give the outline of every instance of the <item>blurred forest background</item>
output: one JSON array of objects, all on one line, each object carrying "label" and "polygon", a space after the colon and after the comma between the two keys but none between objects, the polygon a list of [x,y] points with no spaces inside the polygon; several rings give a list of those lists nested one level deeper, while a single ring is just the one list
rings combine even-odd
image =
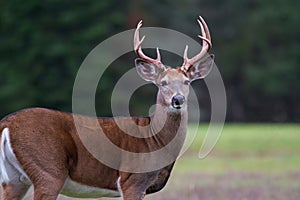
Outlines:
[{"label": "blurred forest background", "polygon": [[[228,104],[227,121],[276,122],[300,122],[300,1],[290,0],[208,0],[189,0],[185,1],[173,0],[164,0],[160,1],[148,0],[115,1],[105,0],[98,1],[36,0],[1,0],[0,8],[0,116],[4,115],[26,107],[46,107],[71,112],[72,102],[72,90],[77,71],[87,54],[97,45],[109,37],[122,31],[134,28],[139,20],[143,18],[144,26],[164,27],[176,30],[195,38],[201,32],[195,20],[200,15],[204,17],[211,31],[213,42],[212,52],[216,55],[215,61],[222,75],[226,87]],[[134,53],[122,57],[112,64],[101,83],[101,87],[96,96],[98,115],[103,116],[110,116],[110,97],[112,89],[118,78],[127,70],[133,67]],[[134,114],[145,114],[144,105],[151,105],[155,102],[155,86],[150,86],[142,89],[132,104]],[[210,101],[203,81],[198,81],[192,84],[195,89],[200,91],[199,95],[203,120],[209,120]],[[180,58],[175,64],[180,65]],[[170,65],[174,63],[163,62]]]}]

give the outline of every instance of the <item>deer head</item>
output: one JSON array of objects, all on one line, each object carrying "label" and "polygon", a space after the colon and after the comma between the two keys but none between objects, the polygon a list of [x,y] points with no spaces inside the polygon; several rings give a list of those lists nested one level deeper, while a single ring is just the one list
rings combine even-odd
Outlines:
[{"label": "deer head", "polygon": [[187,45],[184,52],[183,63],[181,67],[173,68],[166,66],[161,62],[161,58],[160,53],[157,47],[157,58],[155,59],[149,57],[144,54],[141,47],[143,41],[145,37],[144,35],[140,41],[139,30],[142,25],[142,21],[139,22],[136,29],[134,37],[134,49],[138,57],[135,61],[136,68],[138,73],[144,80],[153,82],[159,89],[158,94],[158,104],[168,108],[169,110],[174,111],[182,110],[186,109],[186,104],[187,98],[189,91],[189,86],[191,82],[198,79],[202,79],[208,75],[213,65],[213,55],[206,56],[206,54],[212,46],[211,42],[211,38],[208,27],[201,15],[198,20],[197,20],[201,29],[202,35],[197,36],[203,41],[202,49],[199,54],[190,59],[187,57],[188,47]]}]

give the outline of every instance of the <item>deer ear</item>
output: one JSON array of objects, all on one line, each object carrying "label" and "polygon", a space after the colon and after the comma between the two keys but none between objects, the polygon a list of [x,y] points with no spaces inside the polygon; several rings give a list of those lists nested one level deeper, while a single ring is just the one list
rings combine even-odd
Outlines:
[{"label": "deer ear", "polygon": [[159,76],[165,69],[161,67],[147,61],[143,59],[138,58],[136,59],[135,60],[135,65],[138,73],[143,79],[147,81],[151,81],[155,83]]},{"label": "deer ear", "polygon": [[198,79],[202,79],[206,77],[209,73],[211,70],[213,66],[214,59],[214,55],[212,54],[211,54],[203,60],[203,59],[199,61],[190,67],[187,72],[186,72],[190,80],[193,81]]}]

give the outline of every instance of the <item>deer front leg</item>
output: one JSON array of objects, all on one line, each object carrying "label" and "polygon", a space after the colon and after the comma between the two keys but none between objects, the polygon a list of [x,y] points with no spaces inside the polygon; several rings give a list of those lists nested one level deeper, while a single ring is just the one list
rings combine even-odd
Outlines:
[{"label": "deer front leg", "polygon": [[123,200],[143,200],[145,196],[146,192],[147,189],[153,180],[153,179],[156,175],[149,176],[148,174],[132,174],[122,173],[117,182],[119,190],[122,196]]}]

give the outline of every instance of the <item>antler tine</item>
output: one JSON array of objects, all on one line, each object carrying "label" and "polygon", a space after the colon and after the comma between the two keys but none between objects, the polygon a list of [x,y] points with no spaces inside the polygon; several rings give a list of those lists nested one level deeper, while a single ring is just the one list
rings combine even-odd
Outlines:
[{"label": "antler tine", "polygon": [[187,45],[184,52],[184,61],[182,66],[182,70],[187,71],[194,63],[198,61],[210,50],[212,46],[210,33],[207,25],[203,18],[200,15],[198,20],[197,18],[197,20],[201,29],[201,34],[203,35],[198,35],[199,38],[203,40],[202,48],[199,54],[190,59],[189,59],[187,55],[188,47]]},{"label": "antler tine", "polygon": [[184,58],[187,58],[188,46],[187,44],[184,51]]},{"label": "antler tine", "polygon": [[141,46],[145,38],[145,36],[144,35],[140,41],[139,32],[139,30],[142,25],[142,19],[138,24],[136,30],[135,29],[134,40],[134,51],[136,52],[137,56],[156,65],[161,67],[162,65],[160,53],[158,47],[157,50],[157,58],[155,59],[149,57],[144,54],[142,50]]},{"label": "antler tine", "polygon": [[199,15],[200,21],[199,19],[197,20],[201,28],[202,36],[200,35],[198,35],[199,39],[200,37],[201,39],[206,41],[209,46],[209,49],[206,51],[208,51],[212,48],[211,37],[210,32],[206,23],[202,17],[200,16]]}]

